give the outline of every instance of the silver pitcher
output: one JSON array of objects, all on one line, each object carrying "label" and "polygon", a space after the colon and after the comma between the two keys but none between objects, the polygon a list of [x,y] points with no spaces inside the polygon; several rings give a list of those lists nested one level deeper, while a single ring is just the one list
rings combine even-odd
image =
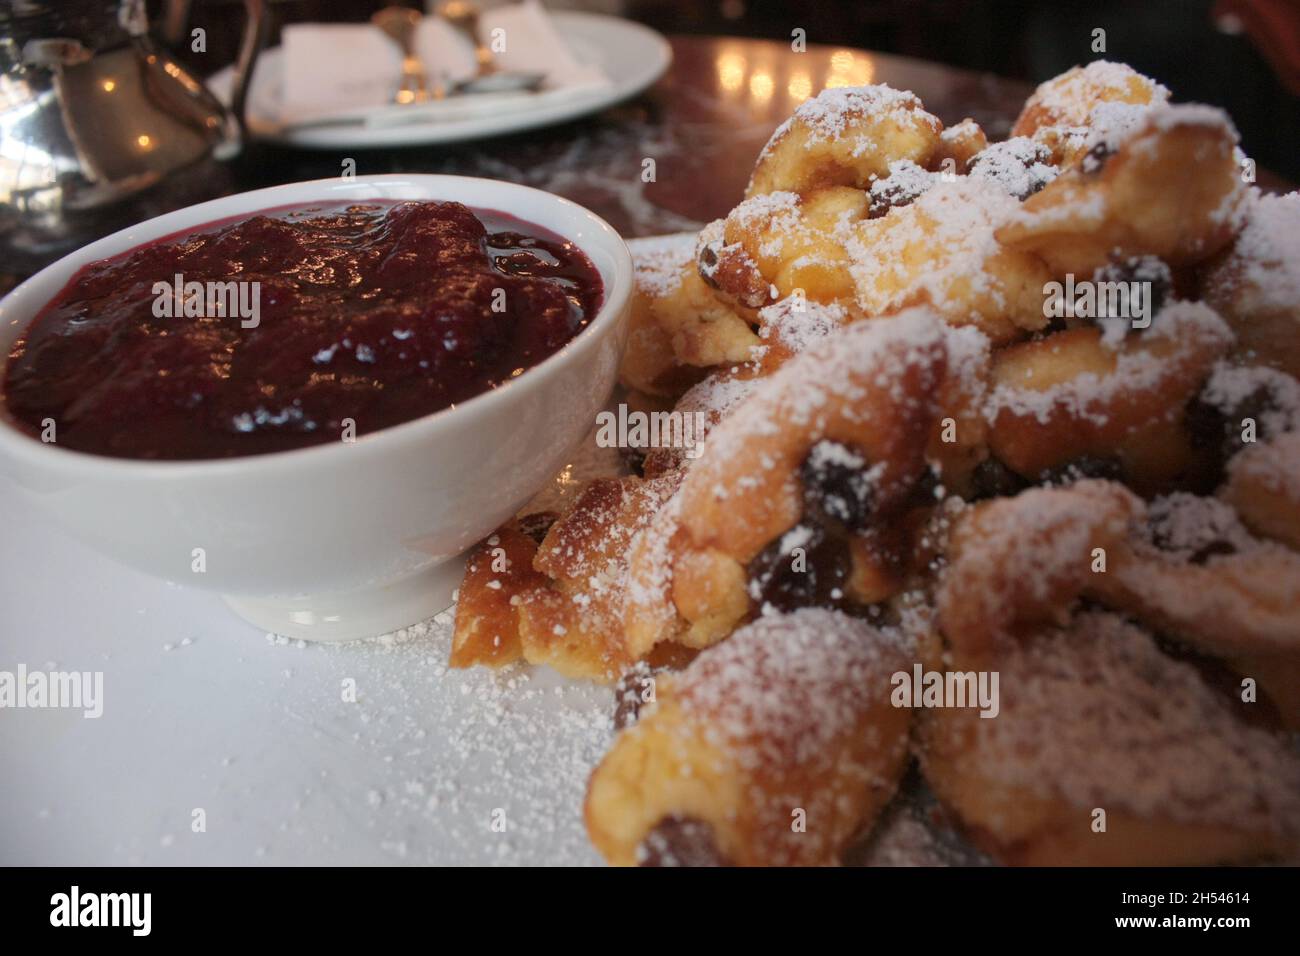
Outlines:
[{"label": "silver pitcher", "polygon": [[[6,0],[0,8],[0,237],[11,237],[17,231],[56,239],[70,231],[70,219],[138,193],[169,174],[216,152],[229,154],[238,149],[245,98],[266,23],[265,0],[244,0],[246,18],[229,111],[150,35],[143,0]],[[165,0],[165,38],[172,44],[186,38],[189,0]]]}]

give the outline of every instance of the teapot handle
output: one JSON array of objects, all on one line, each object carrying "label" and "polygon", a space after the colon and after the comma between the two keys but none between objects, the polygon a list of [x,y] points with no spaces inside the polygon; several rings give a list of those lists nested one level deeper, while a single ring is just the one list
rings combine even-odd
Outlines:
[{"label": "teapot handle", "polygon": [[[246,18],[232,83],[230,110],[240,125],[241,130],[246,130],[246,107],[248,91],[256,61],[265,41],[267,29],[266,0],[244,0]],[[192,0],[167,0],[163,14],[163,40],[171,48],[184,44]]]},{"label": "teapot handle", "polygon": [[184,42],[192,4],[192,0],[166,0],[164,5],[161,32],[163,41],[169,49],[175,49],[181,46]]},{"label": "teapot handle", "polygon": [[233,80],[230,108],[238,122],[242,131],[246,132],[246,112],[247,96],[256,62],[265,41],[267,30],[266,0],[244,0],[245,14],[245,24]]}]

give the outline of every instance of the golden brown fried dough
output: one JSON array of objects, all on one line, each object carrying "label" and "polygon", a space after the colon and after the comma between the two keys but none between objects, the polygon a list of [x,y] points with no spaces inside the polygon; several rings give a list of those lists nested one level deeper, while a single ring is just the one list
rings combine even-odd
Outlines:
[{"label": "golden brown fried dough", "polygon": [[1135,130],[1126,130],[1113,146],[1105,143],[1024,203],[1022,209],[995,233],[999,241],[1009,250],[1034,255],[1044,261],[1054,277],[1087,276],[1117,257],[1153,255],[1175,268],[1205,261],[1227,245],[1240,226],[1246,192],[1239,176],[1235,131],[1225,114],[1206,106],[1186,105],[1157,108],[1144,114]]},{"label": "golden brown fried dough", "polygon": [[803,524],[805,490],[800,476],[814,457],[822,475],[862,471],[842,494],[859,500],[838,500],[834,507],[863,512],[845,516],[842,529],[852,536],[897,515],[925,470],[924,449],[936,415],[935,391],[944,377],[946,349],[942,326],[931,313],[916,312],[891,320],[852,324],[784,365],[710,434],[701,457],[688,472],[680,492],[633,547],[625,622],[626,653],[640,658],[660,640],[673,639],[690,646],[706,647],[725,637],[762,597],[762,581],[751,595],[747,565],[767,549],[773,549],[770,572],[781,580],[791,549],[800,548],[811,565],[810,574],[793,567],[798,588],[829,590],[828,576],[849,569],[843,560],[831,571],[816,560],[824,543],[833,559],[840,553],[836,541],[827,541],[819,524]]},{"label": "golden brown fried dough", "polygon": [[739,630],[725,643],[702,653],[682,673],[658,678],[654,702],[631,728],[622,733],[591,778],[584,812],[592,843],[615,865],[826,865],[835,863],[851,839],[869,826],[892,795],[906,763],[911,710],[890,704],[891,674],[910,667],[913,651],[903,636],[830,611],[807,608],[792,614],[763,617]]},{"label": "golden brown fried dough", "polygon": [[997,458],[1025,478],[1034,479],[1081,456],[1115,462],[1123,476],[1140,488],[1159,489],[1192,467],[1195,459],[1182,425],[1184,409],[1209,376],[1215,364],[1231,345],[1231,333],[1217,315],[1204,304],[1175,302],[1156,314],[1149,329],[1116,340],[1098,328],[1079,327],[1006,348],[994,356],[989,444]]},{"label": "golden brown fried dough", "polygon": [[923,165],[938,146],[942,123],[924,110],[914,94],[879,85],[828,89],[802,104],[790,119],[777,129],[760,155],[746,193],[746,198],[781,191],[802,193],[830,186],[867,187],[873,178],[885,176],[892,161],[906,159]]}]

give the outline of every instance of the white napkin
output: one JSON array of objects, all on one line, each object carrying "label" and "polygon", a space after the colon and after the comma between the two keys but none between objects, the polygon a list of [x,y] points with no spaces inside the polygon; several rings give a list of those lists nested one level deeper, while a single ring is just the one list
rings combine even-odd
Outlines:
[{"label": "white napkin", "polygon": [[[544,89],[535,93],[474,94],[409,106],[392,104],[401,73],[401,55],[395,43],[371,24],[331,24],[309,23],[287,25],[282,32],[284,71],[278,120],[285,126],[354,119],[374,126],[414,121],[433,122],[536,108],[541,101],[551,102],[609,84],[609,79],[598,66],[579,63],[541,4],[533,0],[482,12],[478,23],[481,42],[505,46],[493,52],[498,69],[546,73]],[[445,84],[473,76],[476,69],[473,44],[441,18],[425,17],[417,28],[414,44],[431,82],[438,78]]]}]

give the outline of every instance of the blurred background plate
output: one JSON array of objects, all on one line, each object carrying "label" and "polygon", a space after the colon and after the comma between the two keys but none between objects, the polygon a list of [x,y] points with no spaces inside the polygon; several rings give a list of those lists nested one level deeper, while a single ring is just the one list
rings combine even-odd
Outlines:
[{"label": "blurred background plate", "polygon": [[[571,12],[554,12],[552,18],[580,63],[599,65],[610,79],[610,85],[549,103],[543,101],[536,110],[430,123],[416,123],[387,127],[367,127],[359,123],[284,128],[276,118],[284,51],[279,46],[264,51],[258,62],[249,97],[249,131],[253,137],[269,142],[315,149],[364,148],[462,142],[552,125],[599,111],[628,98],[651,86],[668,68],[673,58],[668,42],[658,33],[637,23],[610,16]],[[207,85],[227,103],[234,70],[225,68],[210,78]]]}]

